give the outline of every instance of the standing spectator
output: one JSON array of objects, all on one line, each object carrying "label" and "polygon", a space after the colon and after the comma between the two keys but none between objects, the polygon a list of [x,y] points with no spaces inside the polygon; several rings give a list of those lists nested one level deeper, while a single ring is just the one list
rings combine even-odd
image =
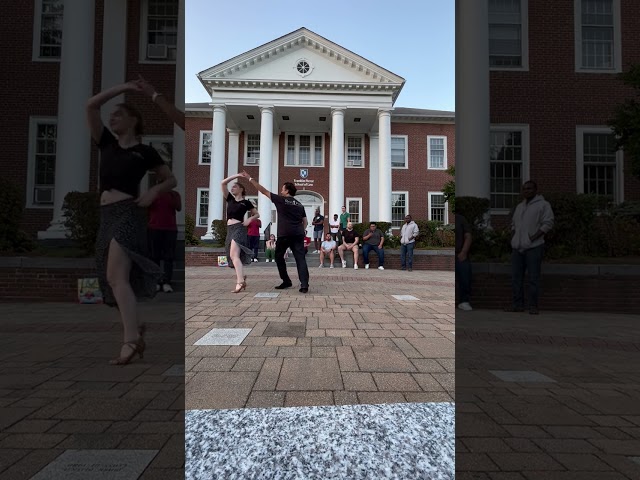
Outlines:
[{"label": "standing spectator", "polygon": [[293,283],[287,273],[285,255],[286,249],[290,247],[295,258],[299,279],[301,284],[300,293],[307,293],[309,288],[309,273],[304,250],[304,242],[307,225],[307,219],[304,206],[294,198],[297,190],[293,182],[286,182],[282,185],[280,195],[269,192],[265,187],[261,185],[246,172],[242,172],[242,176],[249,179],[249,182],[257,188],[259,192],[268,197],[276,207],[278,222],[278,239],[275,252],[276,262],[282,283],[275,289],[284,289],[292,287]]},{"label": "standing spectator", "polygon": [[177,238],[177,233],[176,212],[180,211],[182,207],[180,194],[174,190],[160,193],[149,207],[149,220],[148,227],[151,258],[160,266],[162,261],[163,267],[163,276],[157,286],[156,291],[161,289],[166,293],[174,292],[171,284],[173,273],[173,263],[175,258]]},{"label": "standing spectator", "polygon": [[419,234],[419,230],[417,224],[412,219],[411,215],[405,215],[405,223],[402,227],[401,232],[401,268],[404,272],[408,266],[408,271],[412,272],[413,255],[415,244],[415,240]]},{"label": "standing spectator", "polygon": [[315,245],[315,251],[312,253],[319,253],[320,245],[322,241],[324,226],[324,216],[320,214],[320,208],[318,207],[315,212],[315,215],[312,221],[313,226],[314,224],[313,237]]},{"label": "standing spectator", "polygon": [[338,237],[340,229],[340,222],[338,216],[338,214],[334,214],[333,218],[334,219],[329,221],[329,224],[331,236],[333,241],[338,242]]},{"label": "standing spectator", "polygon": [[320,252],[320,263],[319,268],[323,268],[325,255],[328,254],[330,258],[330,268],[334,268],[335,253],[336,247],[336,241],[332,239],[331,234],[327,233],[325,236],[325,240],[322,242]]},{"label": "standing spectator", "polygon": [[470,304],[471,284],[471,263],[469,257],[469,252],[472,241],[471,226],[463,215],[455,214],[455,274],[459,289],[459,301],[458,308],[462,310],[469,311],[473,310]]},{"label": "standing spectator", "polygon": [[266,262],[275,262],[275,257],[276,239],[274,234],[271,234],[269,238],[265,243],[265,250]]},{"label": "standing spectator", "polygon": [[346,206],[342,206],[341,209],[342,212],[340,216],[340,226],[339,233],[341,238],[340,239],[341,244],[343,242],[342,237],[343,231],[347,229],[347,224],[350,220],[350,215],[347,211]]},{"label": "standing spectator", "polygon": [[338,252],[341,259],[342,264],[342,268],[346,268],[347,264],[346,260],[344,258],[344,251],[348,250],[353,252],[354,262],[354,269],[359,269],[357,262],[358,258],[359,246],[359,238],[357,234],[353,228],[352,222],[348,222],[346,228],[342,233],[342,238],[343,242],[338,248]]},{"label": "standing spectator", "polygon": [[552,229],[554,222],[554,216],[551,206],[542,195],[537,194],[537,184],[532,181],[528,181],[523,184],[522,193],[524,198],[522,202],[517,205],[512,218],[512,279],[513,299],[512,306],[505,310],[519,312],[524,311],[524,294],[523,287],[525,271],[528,271],[529,279],[529,314],[538,314],[539,281],[543,256],[544,242],[544,236]]},{"label": "standing spectator", "polygon": [[260,234],[261,221],[258,217],[251,222],[247,228],[248,237],[249,243],[249,248],[253,251],[253,255],[252,262],[258,262],[258,254]]},{"label": "standing spectator", "polygon": [[363,254],[365,266],[365,269],[369,269],[369,253],[371,250],[375,251],[378,256],[379,262],[378,270],[384,270],[384,251],[383,247],[384,241],[384,234],[379,230],[378,230],[375,222],[370,222],[369,230],[364,233],[363,238],[364,241],[363,246]]}]

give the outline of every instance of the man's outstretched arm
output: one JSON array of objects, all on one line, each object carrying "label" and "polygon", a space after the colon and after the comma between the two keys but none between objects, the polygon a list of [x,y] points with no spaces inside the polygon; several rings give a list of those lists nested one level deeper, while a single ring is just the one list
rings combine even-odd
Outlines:
[{"label": "man's outstretched arm", "polygon": [[260,184],[245,171],[244,170],[241,174],[243,177],[248,179],[250,183],[256,187],[260,193],[261,193],[269,198],[271,198],[271,192],[265,188],[265,187]]}]

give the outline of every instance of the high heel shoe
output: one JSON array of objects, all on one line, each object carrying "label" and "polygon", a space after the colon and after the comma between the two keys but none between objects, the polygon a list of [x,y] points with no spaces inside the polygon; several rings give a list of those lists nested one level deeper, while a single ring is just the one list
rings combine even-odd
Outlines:
[{"label": "high heel shoe", "polygon": [[143,354],[145,347],[144,340],[140,339],[136,342],[127,342],[122,345],[128,347],[132,350],[128,355],[114,359],[109,362],[112,365],[126,365],[130,362],[137,353],[143,359]]},{"label": "high heel shoe", "polygon": [[241,291],[246,289],[246,282],[241,282],[243,283],[237,283],[236,285],[236,289],[231,293],[238,293]]}]

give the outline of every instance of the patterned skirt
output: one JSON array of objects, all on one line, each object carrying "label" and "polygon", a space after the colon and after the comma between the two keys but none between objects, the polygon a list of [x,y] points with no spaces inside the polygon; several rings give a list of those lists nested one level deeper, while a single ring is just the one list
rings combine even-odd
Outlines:
[{"label": "patterned skirt", "polygon": [[253,255],[253,251],[249,246],[247,231],[247,228],[241,223],[237,223],[232,225],[227,225],[227,234],[225,244],[225,249],[227,257],[228,265],[231,268],[235,268],[230,254],[231,241],[234,240],[240,248],[240,258],[242,264],[247,265],[251,263]]},{"label": "patterned skirt", "polygon": [[148,257],[147,218],[146,209],[139,207],[132,198],[121,201],[106,205],[100,206],[100,224],[96,244],[96,264],[100,288],[106,305],[118,307],[111,288],[107,281],[107,269],[109,249],[112,238],[123,248],[131,260],[130,283],[135,295],[139,299],[156,297],[156,287],[162,276],[162,269]]}]

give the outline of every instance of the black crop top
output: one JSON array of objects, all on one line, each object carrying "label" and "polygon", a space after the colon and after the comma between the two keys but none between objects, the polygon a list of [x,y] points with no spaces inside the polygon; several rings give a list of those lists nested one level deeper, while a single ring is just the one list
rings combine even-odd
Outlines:
[{"label": "black crop top", "polygon": [[248,200],[244,199],[240,201],[236,201],[233,195],[229,192],[226,200],[227,202],[227,219],[235,219],[243,222],[246,212],[253,210],[255,208],[253,204]]},{"label": "black crop top", "polygon": [[101,152],[100,171],[100,192],[113,189],[135,196],[139,195],[139,187],[142,179],[147,171],[164,164],[163,160],[155,149],[147,145],[138,144],[126,149],[120,147],[116,138],[105,126],[98,146]]}]

